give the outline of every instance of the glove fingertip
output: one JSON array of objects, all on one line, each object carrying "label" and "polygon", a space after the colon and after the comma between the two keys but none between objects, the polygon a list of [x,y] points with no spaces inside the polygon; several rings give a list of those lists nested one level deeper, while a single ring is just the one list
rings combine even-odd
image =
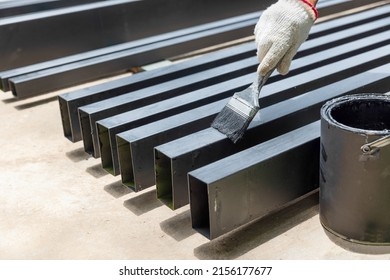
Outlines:
[{"label": "glove fingertip", "polygon": [[257,73],[261,75],[261,76],[265,76],[268,72],[269,71],[269,67],[263,63],[260,63],[257,69]]},{"label": "glove fingertip", "polygon": [[288,74],[290,66],[291,63],[284,62],[280,63],[277,67],[277,71],[282,75],[284,75]]}]

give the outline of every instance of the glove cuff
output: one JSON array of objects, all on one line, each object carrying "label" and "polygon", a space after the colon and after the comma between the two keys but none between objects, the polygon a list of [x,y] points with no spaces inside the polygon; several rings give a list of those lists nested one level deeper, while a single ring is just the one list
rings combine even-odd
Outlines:
[{"label": "glove cuff", "polygon": [[314,5],[312,5],[309,1],[305,0],[280,0],[278,1],[283,3],[283,2],[291,7],[295,7],[301,10],[303,9],[313,21],[314,23],[318,17],[318,12]]},{"label": "glove cuff", "polygon": [[318,17],[318,12],[314,5],[310,2],[306,0],[299,0],[302,2],[306,4],[307,4],[307,7],[308,5],[310,10],[307,11],[310,13],[311,13],[312,17],[314,12],[314,18],[313,16],[314,21],[316,21]]}]

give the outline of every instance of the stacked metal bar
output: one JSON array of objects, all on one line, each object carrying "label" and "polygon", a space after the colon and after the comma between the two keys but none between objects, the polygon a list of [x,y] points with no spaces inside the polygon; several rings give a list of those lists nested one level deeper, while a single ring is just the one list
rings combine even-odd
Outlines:
[{"label": "stacked metal bar", "polygon": [[[127,185],[133,185],[137,189],[153,186],[155,183],[153,179],[153,161],[152,150],[153,146],[159,145],[172,139],[171,138],[178,135],[172,132],[176,131],[182,136],[207,127],[215,116],[228,101],[225,99],[183,113],[178,116],[173,116],[165,119],[121,133],[117,134],[118,147],[120,163],[120,171],[123,183]],[[306,56],[296,59],[292,68],[291,75],[296,74],[304,68],[304,70],[317,68],[319,62],[325,61],[336,60],[345,57],[355,51],[362,51],[378,43],[382,44],[383,36],[387,32],[365,37],[355,41],[331,48],[320,51],[315,54]],[[264,106],[274,103],[281,99],[301,92],[303,83],[299,79],[295,78],[287,80],[285,84],[281,81],[272,85],[272,79],[262,95],[262,101]],[[302,51],[308,50],[312,47],[322,47],[325,41],[334,35],[330,34],[329,37],[325,36],[314,39],[302,46]],[[306,82],[318,82],[318,78],[325,74],[324,69],[320,68],[312,71]],[[247,85],[251,80],[251,74],[247,77],[241,77],[241,81],[234,80],[228,81],[235,86],[240,86],[240,81]],[[354,30],[342,30],[339,34],[342,39],[346,33],[355,37]],[[358,26],[355,30],[367,31],[364,26]],[[144,141],[152,141],[153,136],[155,142],[150,142],[145,148]],[[173,204],[175,208],[183,204],[176,201]],[[162,189],[158,188],[158,193],[161,189],[161,197],[164,197]],[[339,67],[340,71],[347,68]],[[351,62],[354,58],[345,60]],[[344,61],[337,64],[340,65],[346,62]],[[352,64],[346,64],[349,68]],[[223,87],[224,84],[220,84],[219,87]],[[206,90],[212,90],[212,88],[206,88]],[[139,154],[135,158],[133,154]],[[183,185],[182,181],[178,184]],[[198,120],[196,116],[200,116]],[[377,26],[372,29],[377,29]]]},{"label": "stacked metal bar", "polygon": [[[53,9],[54,4],[48,5],[47,10],[10,17],[0,18],[0,37],[7,39],[0,41],[0,51],[3,56],[0,66],[0,86],[3,91],[11,90],[16,98],[25,98],[129,71],[133,67],[142,65],[201,48],[251,35],[260,10],[271,4],[272,0],[258,2],[254,0],[246,1],[244,5],[234,1],[195,1],[189,0],[181,1],[181,5],[177,6],[174,0],[135,1],[131,0],[115,0],[111,1],[94,1],[90,3],[79,2],[75,7],[68,1],[57,1],[59,9]],[[368,0],[358,0],[354,3],[344,0],[327,0],[320,3],[319,7],[322,15],[371,2]],[[142,20],[145,18],[158,18],[158,20]],[[12,31],[18,29],[17,35]]]},{"label": "stacked metal bar", "polygon": [[[241,5],[233,1],[229,1],[229,5],[224,1],[220,0],[214,1],[199,1],[183,0],[179,6],[175,0],[155,0],[145,1],[123,0],[113,0],[109,1],[95,1],[91,3],[44,11],[0,19],[0,49],[3,56],[1,70],[18,67],[95,49],[139,39],[217,20],[257,11],[260,9],[255,0],[248,1],[247,5]],[[157,20],[144,20],[147,16]],[[18,29],[18,37],[13,31]],[[186,13],[187,9],[191,11],[191,15]]]},{"label": "stacked metal bar", "polygon": [[259,14],[255,13],[249,15],[237,17],[195,27],[146,38],[101,49],[31,66],[8,71],[2,75],[2,85],[8,85],[14,95],[18,97],[25,97],[32,96],[73,85],[108,76],[126,72],[132,67],[137,67],[154,62],[158,61],[164,58],[185,53],[225,41],[236,39],[250,34],[250,30],[253,26]]},{"label": "stacked metal bar", "polygon": [[[167,114],[173,114],[185,106],[184,110],[189,110],[188,106],[192,106],[196,107],[210,102],[205,98],[211,98],[215,96],[220,99],[231,96],[232,92],[236,91],[250,84],[253,78],[253,74],[248,74],[235,79],[229,79],[218,84],[214,84],[210,87],[206,87],[189,93],[183,90],[179,99],[169,99],[163,102],[134,110],[99,121],[96,131],[99,135],[103,166],[117,175],[119,168],[115,135],[136,125],[133,122],[139,120],[138,115],[144,118],[150,115],[157,115],[161,118],[160,112]],[[323,52],[297,60],[295,66],[299,69],[310,69],[307,67],[315,68],[319,66],[320,61],[328,62],[339,59],[343,57],[348,57],[346,61],[342,61],[328,67],[317,69],[313,72],[309,73],[303,73],[300,77],[308,77],[307,82],[311,81],[311,87],[318,85],[318,79],[328,72],[329,74],[333,74],[333,66],[339,66],[339,71],[352,71],[351,66],[359,65],[360,61],[355,58],[349,58],[350,52],[354,51],[363,52],[368,48],[378,43],[385,45],[387,39],[382,37],[381,33],[372,37],[360,39],[363,40],[357,44],[353,41],[348,44],[328,49],[324,42],[332,42],[333,45],[340,42],[334,39],[344,40],[346,37],[351,36],[350,38],[366,37],[371,31],[386,30],[386,19],[381,19],[377,22],[371,23],[335,33],[331,33],[331,27],[328,31],[332,34],[308,41],[303,47],[304,50],[315,52],[315,48],[319,49],[326,48]],[[264,88],[263,99],[263,104],[270,104],[299,92],[304,84],[300,80],[295,78],[291,84],[291,77],[273,86],[272,92],[268,92],[268,88]],[[254,58],[253,61],[247,59],[252,69],[255,69],[257,61]],[[230,69],[240,70],[239,66],[232,67],[228,63],[227,68]],[[241,60],[237,65],[246,66],[245,60]],[[184,81],[192,81],[192,75],[189,75]],[[98,104],[95,103],[90,106],[97,110]],[[325,27],[321,27],[322,33]],[[133,115],[137,119],[131,119]],[[197,99],[199,103],[194,104]],[[173,112],[169,113],[168,108]],[[352,18],[347,18],[347,20],[352,20]],[[294,75],[293,70],[290,75]],[[214,112],[209,112],[216,114],[216,109]],[[87,134],[92,134],[89,130]],[[218,74],[221,70],[217,69]],[[339,26],[339,22],[335,23]],[[180,89],[180,85],[176,86]],[[279,94],[271,94],[275,92]]]},{"label": "stacked metal bar", "polygon": [[48,10],[77,5],[93,2],[98,2],[95,0],[68,0],[64,1],[52,0],[20,0],[16,1],[9,1],[0,3],[0,17],[8,17],[35,12]]},{"label": "stacked metal bar", "polygon": [[[81,1],[78,5],[55,9],[9,17],[0,18],[0,50],[3,56],[0,66],[1,87],[3,91],[11,90],[16,97],[25,98],[127,71],[134,66],[139,66],[204,47],[250,35],[253,23],[259,15],[259,10],[273,1],[264,1],[260,4],[252,0],[241,6],[235,1],[224,2],[220,0],[210,2],[186,0],[177,5],[174,0],[135,1],[131,0],[114,0],[112,1],[96,1],[84,5]],[[145,17],[157,19],[144,21]],[[184,17],[187,11],[192,12]],[[18,30],[16,37],[14,30]]]},{"label": "stacked metal bar", "polygon": [[74,141],[83,138],[85,150],[96,157],[101,156],[102,167],[114,175],[122,174],[122,183],[137,191],[156,185],[158,198],[173,210],[190,203],[193,227],[212,239],[287,205],[315,190],[318,186],[318,130],[319,110],[323,103],[334,97],[361,91],[381,93],[389,91],[390,77],[389,23],[390,6],[382,3],[375,8],[338,18],[314,26],[308,41],[303,44],[293,63],[289,76],[273,75],[262,91],[260,100],[261,108],[260,113],[250,125],[244,139],[235,145],[222,134],[208,126],[233,93],[249,85],[255,77],[256,61],[253,41],[159,69],[141,73],[116,81],[60,96],[60,105],[65,136]]}]

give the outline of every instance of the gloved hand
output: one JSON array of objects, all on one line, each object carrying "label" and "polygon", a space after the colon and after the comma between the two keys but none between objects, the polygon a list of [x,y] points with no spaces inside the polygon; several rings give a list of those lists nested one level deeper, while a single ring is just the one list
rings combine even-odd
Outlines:
[{"label": "gloved hand", "polygon": [[256,25],[254,33],[257,50],[257,55],[260,62],[258,72],[263,76],[268,72],[276,67],[279,73],[283,75],[287,74],[289,70],[291,62],[301,44],[307,39],[310,29],[318,16],[317,10],[308,2],[304,0],[281,0],[270,6],[264,11]]}]

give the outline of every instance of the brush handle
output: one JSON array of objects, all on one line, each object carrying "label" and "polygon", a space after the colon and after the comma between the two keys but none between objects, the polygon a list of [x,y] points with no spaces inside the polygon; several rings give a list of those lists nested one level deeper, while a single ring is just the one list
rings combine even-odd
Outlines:
[{"label": "brush handle", "polygon": [[258,76],[257,81],[253,82],[251,86],[252,90],[252,94],[250,95],[251,103],[252,103],[254,107],[258,108],[260,107],[259,102],[260,92],[263,86],[271,75],[275,69],[276,68],[274,68],[263,76],[258,73]]},{"label": "brush handle", "polygon": [[273,73],[274,69],[273,69],[267,73],[265,74],[267,75],[261,76],[263,75],[258,75],[257,89],[258,95],[259,97],[260,93],[260,92],[262,88],[268,79],[271,75]]}]

